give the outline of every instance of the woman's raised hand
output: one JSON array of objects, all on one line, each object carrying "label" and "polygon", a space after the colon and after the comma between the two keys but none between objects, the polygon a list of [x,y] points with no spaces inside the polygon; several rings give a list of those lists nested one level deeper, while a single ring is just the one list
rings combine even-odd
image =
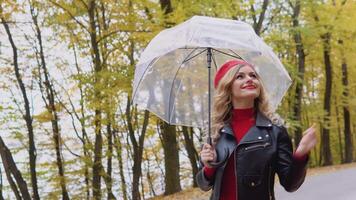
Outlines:
[{"label": "woman's raised hand", "polygon": [[305,131],[304,130],[303,136],[301,140],[295,153],[299,155],[304,155],[310,152],[311,149],[314,148],[317,142],[316,131],[316,127],[315,129],[316,124],[314,122],[314,124]]},{"label": "woman's raised hand", "polygon": [[211,161],[215,162],[217,158],[216,150],[210,145],[207,143],[206,142],[203,146],[202,151],[200,153],[201,161],[203,162],[204,166],[206,166],[210,168],[212,168],[212,166],[210,166],[208,162]]}]

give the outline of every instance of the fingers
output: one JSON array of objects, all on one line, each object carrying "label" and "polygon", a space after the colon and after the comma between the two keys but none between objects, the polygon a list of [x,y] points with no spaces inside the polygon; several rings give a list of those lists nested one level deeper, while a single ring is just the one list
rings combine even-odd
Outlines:
[{"label": "fingers", "polygon": [[310,127],[306,130],[304,131],[303,135],[306,135],[310,133],[315,134],[316,130],[316,123],[313,123],[311,127]]},{"label": "fingers", "polygon": [[205,163],[209,161],[214,161],[215,159],[215,151],[212,146],[206,143],[203,146],[201,153],[200,151],[200,156],[203,163]]},{"label": "fingers", "polygon": [[298,150],[303,153],[308,152],[315,147],[315,146],[317,142],[316,129],[316,125],[314,122],[308,129],[304,131],[302,139],[301,139],[299,147],[301,147]]},{"label": "fingers", "polygon": [[206,142],[203,146],[203,150],[211,150],[212,148],[212,146],[207,143]]},{"label": "fingers", "polygon": [[202,161],[213,161],[214,159],[214,154],[211,152],[203,152],[202,151],[201,156]]},{"label": "fingers", "polygon": [[200,154],[202,155],[200,156],[207,156],[214,155],[214,151],[210,145],[208,144],[204,144],[203,148]]}]

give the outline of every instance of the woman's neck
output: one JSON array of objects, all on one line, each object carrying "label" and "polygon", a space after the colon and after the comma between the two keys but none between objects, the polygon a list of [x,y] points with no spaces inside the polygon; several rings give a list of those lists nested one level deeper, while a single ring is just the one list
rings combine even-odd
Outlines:
[{"label": "woman's neck", "polygon": [[241,99],[237,100],[234,100],[232,101],[232,105],[234,109],[243,109],[250,108],[254,107],[254,100],[248,99]]}]

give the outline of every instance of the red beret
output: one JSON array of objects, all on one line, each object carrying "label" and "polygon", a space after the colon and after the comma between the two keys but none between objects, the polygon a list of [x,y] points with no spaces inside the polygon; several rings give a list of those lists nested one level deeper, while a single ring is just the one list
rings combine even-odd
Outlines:
[{"label": "red beret", "polygon": [[243,60],[237,59],[233,59],[235,60],[230,60],[224,63],[218,70],[215,75],[214,84],[215,90],[217,87],[219,82],[224,75],[233,67],[237,65],[247,65],[253,67],[251,64]]}]

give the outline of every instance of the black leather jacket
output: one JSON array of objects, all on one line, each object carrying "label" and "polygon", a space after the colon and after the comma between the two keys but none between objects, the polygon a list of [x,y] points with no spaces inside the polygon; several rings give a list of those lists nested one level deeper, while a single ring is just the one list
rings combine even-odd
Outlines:
[{"label": "black leather jacket", "polygon": [[[260,112],[257,112],[256,118],[256,122],[237,145],[232,128],[227,122],[220,132],[221,135],[215,147],[217,152],[217,159],[226,157],[223,155],[228,152],[229,156],[235,156],[235,174],[237,175],[238,195],[238,200],[274,200],[274,181],[275,173],[279,175],[280,184],[289,192],[296,191],[304,181],[306,173],[307,164],[309,157],[303,162],[293,159],[292,152],[293,149],[291,141],[286,129],[282,126],[278,126],[274,124]],[[213,191],[210,199],[214,200],[218,200],[220,196],[221,184],[224,170],[227,163],[226,161],[224,165],[216,169],[214,177],[210,180],[205,176],[201,165],[196,177],[198,185],[202,190],[207,191],[213,188]]]}]

